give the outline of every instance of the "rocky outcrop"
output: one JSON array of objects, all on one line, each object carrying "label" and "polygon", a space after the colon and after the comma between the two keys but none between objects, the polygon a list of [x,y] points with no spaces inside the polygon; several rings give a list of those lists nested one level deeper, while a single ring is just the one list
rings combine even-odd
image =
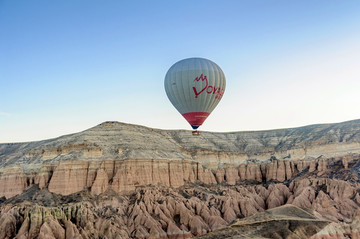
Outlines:
[{"label": "rocky outcrop", "polygon": [[110,187],[117,191],[133,190],[136,186],[160,183],[169,186],[178,187],[187,182],[220,183],[224,182],[234,186],[236,182],[245,180],[259,182],[274,180],[280,182],[288,180],[304,170],[311,172],[317,172],[319,176],[326,171],[328,164],[341,160],[345,170],[357,159],[360,152],[360,120],[330,125],[317,125],[291,129],[251,132],[218,133],[202,132],[201,136],[194,136],[188,131],[166,131],[115,122],[107,122],[83,132],[45,141],[9,144],[0,144],[0,196],[12,197],[33,184],[39,184],[40,188],[49,185],[50,191],[69,194],[90,186],[94,193],[100,193]]},{"label": "rocky outcrop", "polygon": [[[178,188],[174,188],[163,186],[141,186],[126,194],[121,195],[109,189],[97,196],[86,190],[66,196],[52,193],[45,189],[40,190],[36,184],[22,194],[8,200],[0,205],[0,238],[10,238],[16,236],[20,238],[35,238],[52,235],[50,238],[80,238],[171,238],[184,238],[202,235],[214,231],[225,228],[231,223],[239,218],[245,218],[247,222],[260,220],[257,214],[269,209],[275,209],[283,205],[292,205],[313,210],[320,221],[324,222],[318,231],[327,225],[342,225],[348,231],[357,228],[352,223],[356,222],[360,203],[359,196],[360,187],[351,183],[333,179],[296,179],[287,186],[281,183],[275,183],[267,185],[223,185],[201,186],[197,184],[187,184]],[[283,215],[287,212],[294,216],[296,212],[291,212],[285,208],[281,214],[277,209],[277,215]],[[266,215],[261,220],[271,222],[270,218]]]},{"label": "rocky outcrop", "polygon": [[[235,185],[242,181],[248,181],[264,183],[269,181],[282,182],[289,180],[296,176],[306,172],[325,176],[332,172],[328,168],[332,169],[337,165],[339,172],[350,172],[345,167],[353,166],[358,160],[359,155],[353,155],[352,161],[346,156],[346,165],[343,165],[344,158],[332,159],[320,158],[316,160],[288,161],[282,160],[277,160],[267,163],[257,164],[253,163],[243,164],[236,167],[228,165],[216,170],[210,170],[205,168],[200,164],[192,161],[182,160],[156,160],[138,159],[115,161],[63,161],[53,164],[45,164],[36,172],[25,174],[21,166],[12,167],[0,175],[0,196],[4,196],[8,198],[19,194],[24,190],[34,184],[38,184],[40,188],[48,187],[51,192],[66,195],[80,191],[86,188],[90,188],[93,193],[98,194],[103,193],[108,187],[117,192],[128,191],[132,190],[141,185],[161,185],[175,187],[183,186],[186,182],[201,182],[207,184],[225,183],[231,185]],[[352,174],[352,180],[358,180],[358,174]]]},{"label": "rocky outcrop", "polygon": [[0,189],[1,193],[0,194],[1,196],[10,197],[20,194],[29,186],[27,179],[28,178],[23,172],[23,170],[21,166],[13,166],[7,168],[6,172],[1,175],[0,176]]},{"label": "rocky outcrop", "polygon": [[359,171],[355,170],[351,173],[352,167],[357,165],[359,155],[353,153],[351,161],[349,156],[346,156],[346,165],[343,158],[337,158],[327,159],[323,157],[313,160],[301,160],[297,161],[279,160],[274,160],[271,162],[259,164],[254,163],[242,164],[238,166],[230,165],[225,165],[220,168],[211,170],[206,168],[199,163],[187,160],[157,160],[139,159],[99,161],[86,161],[82,160],[72,161],[62,161],[51,164],[43,164],[41,168],[36,172],[26,174],[23,170],[21,166],[12,167],[7,171],[0,175],[0,196],[11,197],[21,193],[25,189],[37,183],[40,188],[47,187],[51,192],[66,195],[80,191],[89,188],[93,193],[98,194],[105,192],[109,188],[119,193],[133,190],[137,187],[143,185],[162,185],[172,187],[179,187],[189,182],[198,182],[209,184],[225,183],[229,185],[235,185],[243,181],[259,183],[274,182],[286,182],[294,178],[307,173],[313,175],[327,177],[331,177],[332,171],[335,167],[339,174],[343,173],[354,181],[358,181]]},{"label": "rocky outcrop", "polygon": [[36,142],[0,144],[0,169],[13,165],[27,165],[31,163],[34,167],[25,169],[30,171],[45,162],[55,162],[67,160],[103,160],[140,159],[192,160],[200,163],[208,168],[215,169],[224,164],[239,165],[247,161],[268,161],[272,158],[292,160],[313,159],[322,156],[326,158],[341,157],[350,153],[360,153],[360,120],[334,124],[314,125],[297,128],[251,132],[238,132],[224,133],[202,132],[200,136],[193,136],[191,131],[167,131],[116,122],[106,122],[95,127],[79,133],[64,136],[54,139]]},{"label": "rocky outcrop", "polygon": [[353,221],[349,223],[339,222],[333,222],[329,224],[320,231],[311,237],[309,238],[312,239],[330,239],[351,238],[356,238],[354,239],[360,238],[360,211],[358,208],[356,215],[353,220]]},{"label": "rocky outcrop", "polygon": [[[186,238],[201,235],[224,228],[239,218],[244,218],[288,204],[311,210],[324,222],[330,222],[314,228],[315,239],[334,231],[336,235],[344,235],[350,231],[354,234],[357,229],[353,224],[360,206],[360,120],[338,124],[309,126],[300,128],[257,132],[218,133],[202,132],[201,136],[194,136],[188,131],[166,131],[114,122],[107,122],[83,132],[45,141],[13,144],[0,144],[0,238],[102,238]],[[300,226],[297,235],[310,236]],[[266,236],[278,236],[277,232]]]},{"label": "rocky outcrop", "polygon": [[276,208],[267,210],[245,218],[236,220],[228,226],[224,228],[200,237],[199,238],[208,239],[227,238],[225,239],[246,238],[309,238],[331,222],[316,217],[314,212],[307,210],[306,211],[293,205],[285,205]]}]

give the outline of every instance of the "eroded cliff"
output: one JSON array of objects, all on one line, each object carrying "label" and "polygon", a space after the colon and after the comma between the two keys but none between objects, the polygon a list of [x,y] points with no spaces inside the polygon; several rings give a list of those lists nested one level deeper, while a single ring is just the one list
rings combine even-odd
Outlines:
[{"label": "eroded cliff", "polygon": [[360,200],[360,120],[336,124],[308,126],[299,128],[252,132],[216,133],[202,132],[201,136],[193,136],[190,131],[166,131],[115,122],[107,122],[82,132],[49,140],[28,143],[0,144],[0,198],[0,238],[57,238],[185,238],[203,234],[226,227],[235,219],[248,217],[266,210],[288,204],[313,210],[319,219],[330,223],[320,223],[314,233],[314,238],[322,238],[328,231],[346,234],[351,226],[359,212]]}]

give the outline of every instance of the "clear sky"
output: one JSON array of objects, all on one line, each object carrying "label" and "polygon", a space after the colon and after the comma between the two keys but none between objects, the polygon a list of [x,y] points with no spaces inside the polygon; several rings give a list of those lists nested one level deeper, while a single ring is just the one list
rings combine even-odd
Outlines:
[{"label": "clear sky", "polygon": [[39,140],[81,131],[106,121],[117,121],[164,129],[192,129],[170,103],[164,90],[164,78],[167,71],[175,62],[188,57],[203,57],[216,62],[224,71],[227,81],[227,88],[221,102],[199,130],[226,132],[294,127],[312,124],[338,122],[360,118],[360,0],[299,0],[295,1],[267,0],[195,0],[170,1],[144,0],[114,1],[68,0],[57,1],[41,0],[0,0],[0,143]]}]

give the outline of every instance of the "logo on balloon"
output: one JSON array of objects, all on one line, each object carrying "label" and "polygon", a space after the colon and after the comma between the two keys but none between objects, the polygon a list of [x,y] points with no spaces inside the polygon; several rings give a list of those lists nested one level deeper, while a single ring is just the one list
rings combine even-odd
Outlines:
[{"label": "logo on balloon", "polygon": [[220,100],[222,97],[225,90],[226,89],[221,89],[220,87],[212,86],[208,84],[207,76],[205,76],[202,74],[201,73],[200,77],[196,77],[194,81],[195,83],[201,81],[205,81],[206,83],[205,87],[198,92],[196,88],[197,87],[193,87],[193,90],[195,94],[195,98],[199,98],[198,97],[201,93],[206,92],[207,94],[211,94],[215,95],[215,99],[216,99]]}]

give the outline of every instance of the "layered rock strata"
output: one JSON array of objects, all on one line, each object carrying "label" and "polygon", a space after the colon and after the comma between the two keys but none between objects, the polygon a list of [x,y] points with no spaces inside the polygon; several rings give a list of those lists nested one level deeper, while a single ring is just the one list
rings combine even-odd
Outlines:
[{"label": "layered rock strata", "polygon": [[65,194],[70,194],[88,187],[97,194],[105,191],[109,187],[118,192],[132,190],[138,185],[159,184],[175,187],[182,186],[186,182],[200,181],[207,184],[220,183],[236,184],[236,182],[245,180],[259,182],[274,180],[280,182],[288,180],[304,170],[311,172],[316,170],[319,175],[327,169],[327,165],[340,160],[345,170],[348,168],[349,161],[354,162],[358,159],[360,136],[360,121],[351,121],[339,124],[310,126],[292,129],[252,132],[218,133],[202,132],[202,136],[194,136],[188,131],[167,131],[113,122],[107,122],[83,132],[45,141],[13,144],[0,144],[0,196],[10,197],[18,194],[31,185],[39,184],[40,189],[48,185],[50,191]]},{"label": "layered rock strata", "polygon": [[225,227],[238,218],[245,218],[286,204],[311,209],[322,222],[313,233],[314,238],[328,238],[329,232],[335,232],[335,236],[356,235],[357,227],[353,225],[359,215],[360,197],[360,120],[336,124],[316,125],[298,128],[253,132],[220,133],[202,132],[201,136],[193,136],[190,131],[168,131],[114,122],[107,122],[83,132],[43,141],[26,143],[0,144],[0,238],[124,238],[185,238],[202,235]]},{"label": "layered rock strata", "polygon": [[329,221],[321,219],[315,216],[315,213],[310,210],[305,210],[295,206],[287,204],[276,208],[267,210],[245,218],[236,220],[226,227],[199,237],[203,239],[216,239],[221,238],[226,239],[247,238],[308,238],[320,231],[330,223]]},{"label": "layered rock strata", "polygon": [[317,176],[331,176],[330,168],[346,173],[348,180],[358,181],[360,164],[359,161],[360,155],[353,154],[350,161],[350,154],[344,157],[327,159],[322,157],[314,160],[301,160],[297,161],[279,160],[275,160],[271,162],[259,164],[254,163],[242,164],[238,166],[230,165],[225,165],[220,168],[211,170],[194,161],[182,160],[160,160],[134,159],[114,161],[86,161],[82,160],[72,161],[62,161],[51,164],[43,164],[38,172],[25,173],[21,166],[16,166],[9,167],[7,171],[0,175],[0,197],[4,196],[8,198],[19,194],[27,188],[37,183],[41,189],[47,187],[50,192],[66,195],[80,191],[89,188],[93,193],[98,194],[103,193],[109,188],[119,193],[133,190],[137,187],[143,185],[160,185],[178,188],[188,182],[196,182],[208,184],[222,184],[235,185],[243,181],[248,181],[256,183],[265,183],[270,181],[277,182],[286,182],[297,176],[307,173],[312,173]]},{"label": "layered rock strata", "polygon": [[82,132],[53,139],[35,142],[23,143],[0,144],[0,170],[12,165],[23,165],[25,171],[35,171],[45,162],[56,162],[70,160],[84,160],[88,161],[99,160],[147,159],[190,160],[200,163],[208,168],[215,169],[224,164],[238,165],[251,161],[255,162],[268,161],[272,159],[300,160],[317,158],[321,156],[326,158],[341,157],[350,153],[360,153],[360,119],[343,123],[307,126],[298,128],[262,131],[222,133],[202,132],[200,136],[193,136],[191,131],[167,131],[116,122],[106,122],[95,127]]},{"label": "layered rock strata", "polygon": [[[188,184],[178,188],[174,188],[162,186],[142,186],[126,194],[119,194],[110,189],[97,196],[86,190],[66,196],[52,193],[45,189],[40,190],[36,184],[20,195],[14,197],[0,204],[0,238],[65,238],[98,238],[186,238],[201,235],[224,228],[239,218],[245,218],[248,223],[255,221],[269,222],[274,220],[268,216],[256,215],[269,209],[274,209],[286,204],[313,210],[321,222],[311,235],[321,230],[322,235],[328,230],[325,225],[342,225],[351,225],[359,214],[360,196],[360,189],[359,185],[335,179],[302,179],[298,178],[288,185],[281,183],[275,183],[267,185],[253,185],[247,184],[231,186]],[[350,231],[337,229],[337,234],[346,233]],[[291,213],[286,217],[296,214],[287,209],[283,212]]]}]

